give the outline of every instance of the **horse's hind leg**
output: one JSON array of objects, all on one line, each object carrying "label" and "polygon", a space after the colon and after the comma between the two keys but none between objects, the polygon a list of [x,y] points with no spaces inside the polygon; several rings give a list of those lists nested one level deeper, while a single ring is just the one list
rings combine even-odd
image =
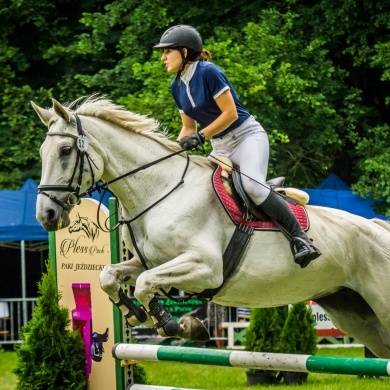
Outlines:
[{"label": "horse's hind leg", "polygon": [[371,308],[367,303],[359,294],[352,290],[346,288],[329,296],[315,300],[329,315],[331,320],[335,326],[346,334],[355,338],[364,345],[378,357],[386,358],[390,358],[390,333],[382,324]]},{"label": "horse's hind leg", "polygon": [[122,284],[126,284],[134,286],[138,277],[144,270],[138,259],[134,258],[133,259],[117,264],[106,265],[100,275],[100,283],[101,287],[108,295],[110,299],[121,311],[130,326],[136,326],[143,324],[149,327],[154,327],[154,323],[144,309],[134,304],[129,297],[125,294],[120,285]]}]

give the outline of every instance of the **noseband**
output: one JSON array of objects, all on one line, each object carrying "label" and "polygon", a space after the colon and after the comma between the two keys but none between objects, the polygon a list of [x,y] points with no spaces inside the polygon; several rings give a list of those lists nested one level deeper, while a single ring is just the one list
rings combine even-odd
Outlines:
[{"label": "noseband", "polygon": [[[89,144],[88,139],[82,128],[81,122],[78,116],[74,114],[77,126],[78,136],[71,134],[59,132],[48,132],[47,136],[56,136],[69,137],[76,140],[77,154],[76,163],[70,180],[67,185],[38,185],[38,193],[46,196],[59,205],[65,210],[69,212],[72,207],[80,203],[80,199],[85,195],[89,195],[104,188],[105,192],[110,184],[148,168],[170,158],[183,152],[183,149],[153,161],[102,184],[95,184],[94,173],[92,165],[97,169],[96,165],[91,158],[87,151]],[[163,200],[184,183],[184,179],[189,165],[189,157],[187,153],[187,162],[180,180],[178,184],[171,190],[135,217],[128,221],[122,221],[118,224],[130,223],[138,218]],[[91,171],[92,181],[91,188],[80,194],[85,158],[87,159]],[[52,195],[45,191],[57,191],[70,192],[67,201],[65,202]],[[80,165],[78,178],[76,188],[71,187],[77,170],[78,165]],[[74,202],[71,201],[75,198]]]},{"label": "noseband", "polygon": [[[48,132],[47,136],[59,136],[72,138],[76,140],[77,154],[75,166],[70,180],[67,185],[38,185],[38,193],[46,196],[59,205],[66,211],[70,211],[70,208],[80,203],[80,191],[82,182],[85,159],[87,159],[91,171],[92,181],[92,185],[95,182],[92,164],[97,168],[87,151],[89,144],[88,140],[82,128],[81,122],[78,116],[74,114],[76,121],[78,136],[60,132]],[[66,202],[46,192],[47,191],[57,191],[70,192],[70,193]],[[79,165],[79,172],[76,187],[72,186],[77,170]],[[71,202],[73,198],[75,201]]]},{"label": "noseband", "polygon": [[[65,210],[69,212],[72,207],[80,203],[80,198],[95,191],[106,190],[110,184],[141,171],[179,154],[185,151],[184,149],[175,152],[146,164],[131,171],[123,174],[107,182],[100,184],[95,184],[93,169],[92,164],[97,168],[87,151],[89,144],[88,140],[82,128],[81,122],[78,116],[74,114],[77,126],[78,136],[60,132],[48,132],[47,135],[52,136],[57,136],[70,137],[76,140],[77,152],[76,163],[70,180],[67,185],[38,185],[38,193],[46,196],[59,205]],[[148,269],[146,261],[139,249],[135,239],[134,233],[130,224],[165,199],[184,183],[184,178],[188,169],[190,160],[187,152],[186,157],[186,164],[179,182],[174,187],[152,204],[130,220],[124,220],[118,221],[117,225],[112,228],[109,228],[105,231],[113,231],[121,225],[127,225],[129,233],[135,249],[145,269]],[[85,157],[87,160],[91,169],[92,181],[92,185],[90,189],[80,194]],[[59,191],[70,192],[66,203],[54,196],[44,191]],[[76,188],[72,187],[72,185],[77,169],[80,164],[78,178]],[[167,296],[176,301],[178,300],[162,290]],[[99,227],[104,230],[101,225],[98,216],[97,220]],[[72,196],[76,198],[76,202],[71,201]],[[99,210],[97,214],[99,217]]]}]

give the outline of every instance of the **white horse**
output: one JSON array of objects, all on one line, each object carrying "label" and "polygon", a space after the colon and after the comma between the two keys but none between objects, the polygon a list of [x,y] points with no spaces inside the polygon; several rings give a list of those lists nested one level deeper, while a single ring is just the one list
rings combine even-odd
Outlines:
[{"label": "white horse", "polygon": [[[123,210],[123,219],[131,227],[123,230],[125,244],[134,255],[131,260],[105,267],[100,276],[101,287],[125,315],[129,324],[133,326],[143,323],[149,326],[156,326],[160,335],[196,339],[205,337],[201,325],[190,319],[176,323],[156,300],[155,294],[175,288],[191,293],[217,288],[223,283],[222,259],[235,227],[214,192],[210,178],[214,169],[212,163],[205,157],[190,156],[161,132],[155,120],[128,111],[106,99],[91,97],[73,111],[74,105],[64,106],[54,100],[52,109],[44,109],[32,104],[39,117],[49,130],[40,151],[42,162],[42,175],[37,204],[37,218],[46,230],[53,231],[69,226],[69,213],[80,196],[99,180],[107,183],[120,202]],[[294,263],[288,242],[282,233],[275,231],[254,231],[238,268],[213,298],[214,302],[221,305],[242,307],[272,307],[314,299],[328,314],[333,323],[345,333],[359,340],[378,356],[390,358],[390,234],[387,224],[373,221],[336,209],[312,206],[305,206],[311,222],[309,234],[323,253],[304,270]],[[134,295],[144,307],[136,310],[119,286],[124,283],[135,287]]]}]

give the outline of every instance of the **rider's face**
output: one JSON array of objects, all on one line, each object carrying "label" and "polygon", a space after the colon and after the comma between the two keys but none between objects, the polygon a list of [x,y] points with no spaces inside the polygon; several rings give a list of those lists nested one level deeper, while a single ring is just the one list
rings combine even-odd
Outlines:
[{"label": "rider's face", "polygon": [[170,48],[166,48],[168,49],[164,49],[161,59],[164,63],[166,67],[168,72],[178,72],[180,69],[182,65],[182,57],[180,51],[176,49]]}]

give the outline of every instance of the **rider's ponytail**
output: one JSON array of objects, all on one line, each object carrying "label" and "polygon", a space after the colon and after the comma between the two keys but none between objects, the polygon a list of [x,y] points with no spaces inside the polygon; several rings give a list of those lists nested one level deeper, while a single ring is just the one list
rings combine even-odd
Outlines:
[{"label": "rider's ponytail", "polygon": [[211,53],[207,50],[203,49],[201,53],[200,54],[201,57],[203,61],[205,61],[210,62],[211,60]]}]

